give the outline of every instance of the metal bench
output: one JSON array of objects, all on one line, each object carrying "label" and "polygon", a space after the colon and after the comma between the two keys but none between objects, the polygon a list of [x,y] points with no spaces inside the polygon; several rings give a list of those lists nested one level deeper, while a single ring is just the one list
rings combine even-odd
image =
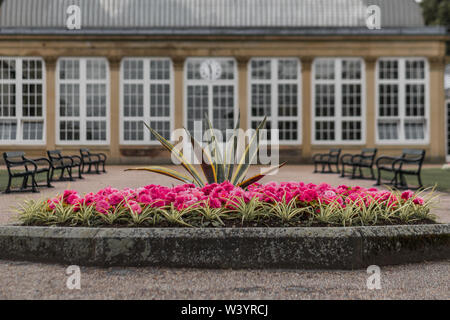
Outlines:
[{"label": "metal bench", "polygon": [[[81,172],[84,173],[89,174],[93,173],[100,174],[100,170],[99,167],[102,166],[102,172],[106,172],[105,168],[105,164],[107,157],[104,153],[92,153],[88,150],[90,149],[82,148],[80,149],[81,161],[82,161]],[[92,172],[92,166],[96,167],[95,168],[95,172]],[[86,172],[85,169],[86,166],[88,166],[88,170]]]},{"label": "metal bench", "polygon": [[[375,176],[373,168],[377,152],[377,148],[364,148],[360,154],[346,154],[342,155],[340,160],[342,168],[341,171],[341,177],[345,177],[345,166],[352,166],[352,172],[351,179],[363,179],[365,178],[363,173],[362,168],[369,168],[371,173],[371,177],[369,179],[375,180]],[[356,176],[356,172],[357,168],[359,172],[359,176]]]},{"label": "metal bench", "polygon": [[378,172],[377,185],[381,184],[381,171],[394,172],[394,177],[390,182],[395,188],[404,189],[409,189],[405,177],[407,175],[413,175],[417,176],[419,185],[418,189],[423,187],[421,176],[421,170],[425,156],[425,150],[407,149],[403,149],[401,157],[392,157],[384,156],[377,159],[376,164]]},{"label": "metal bench", "polygon": [[[37,188],[40,187],[53,187],[50,182],[50,175],[51,165],[49,160],[45,158],[29,159],[25,157],[25,153],[16,151],[12,152],[4,152],[3,157],[8,173],[8,183],[4,193],[29,191],[34,192],[39,192]],[[19,190],[11,190],[12,178],[22,178],[22,184]],[[36,175],[40,173],[46,173],[46,185],[38,185],[36,179]],[[28,182],[31,177],[31,184],[29,187]],[[41,163],[45,163],[45,165],[40,165]]]},{"label": "metal bench", "polygon": [[[81,173],[81,166],[82,164],[81,157],[76,155],[70,156],[63,156],[60,150],[47,150],[48,159],[50,160],[51,166],[50,180],[53,181],[53,178],[55,170],[61,170],[61,175],[60,173],[59,181],[64,181],[68,180],[70,181],[74,181],[72,174],[72,169],[78,167],[78,178],[83,180]],[[67,171],[69,177],[67,178],[64,177],[64,172]]]},{"label": "metal bench", "polygon": [[[318,165],[322,165],[322,169],[321,173],[334,173],[332,169],[331,165],[335,165],[336,167],[337,172],[336,173],[339,173],[339,161],[341,152],[341,148],[332,148],[334,149],[330,149],[329,153],[317,154],[316,153],[313,157],[314,169],[314,173],[318,173],[317,168]],[[325,171],[325,167],[329,167],[327,171]]]}]

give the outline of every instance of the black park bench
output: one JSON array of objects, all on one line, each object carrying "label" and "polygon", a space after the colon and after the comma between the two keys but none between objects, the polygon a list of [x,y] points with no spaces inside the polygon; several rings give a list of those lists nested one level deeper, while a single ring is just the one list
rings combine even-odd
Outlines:
[{"label": "black park bench", "polygon": [[[14,152],[4,152],[3,157],[8,173],[8,183],[4,193],[31,191],[34,192],[39,192],[37,188],[40,187],[53,187],[50,182],[50,173],[51,167],[50,162],[47,158],[27,159],[24,152],[12,151]],[[11,190],[12,178],[22,178],[22,184],[19,190]],[[46,173],[46,185],[37,185],[36,176],[41,173]]]},{"label": "black park bench", "polygon": [[[61,175],[60,173],[59,181],[66,181],[64,180],[74,181],[72,173],[72,169],[78,167],[78,178],[82,180],[81,169],[82,162],[80,156],[72,155],[74,156],[63,156],[60,150],[48,150],[47,153],[49,161],[50,159],[51,167],[50,179],[52,182],[55,170],[61,170]],[[65,171],[67,172],[69,177],[65,179],[64,175]]]},{"label": "black park bench", "polygon": [[[345,177],[345,166],[352,166],[352,172],[351,179],[363,179],[365,178],[363,173],[362,168],[366,168],[370,169],[371,175],[370,179],[375,180],[375,176],[373,168],[377,152],[377,148],[363,148],[360,154],[346,154],[342,155],[340,160],[342,169],[341,170],[341,177]],[[356,176],[356,173],[357,169],[360,175]]]},{"label": "black park bench", "polygon": [[[333,148],[335,149],[330,149],[328,153],[317,154],[313,155],[314,171],[314,173],[318,173],[317,168],[318,165],[322,165],[322,168],[321,173],[334,173],[331,166],[333,165],[336,166],[336,173],[339,173],[339,161],[341,152],[341,148]],[[325,167],[329,168],[326,172]]]},{"label": "black park bench", "polygon": [[421,170],[425,157],[425,150],[409,149],[403,149],[401,157],[395,157],[383,156],[377,159],[376,164],[378,172],[377,185],[381,185],[381,175],[382,171],[393,172],[395,177],[390,182],[395,188],[402,189],[409,189],[405,177],[407,175],[414,175],[418,177],[419,189],[423,187],[421,176]]},{"label": "black park bench", "polygon": [[[95,173],[100,174],[100,170],[99,167],[102,166],[102,172],[106,172],[105,168],[105,164],[107,157],[104,153],[92,153],[86,148],[81,148],[80,151],[81,159],[82,163],[81,168],[81,172],[84,173],[88,174]],[[92,172],[92,167],[95,167],[95,172]],[[88,166],[88,170],[86,172],[85,169],[86,166]]]}]

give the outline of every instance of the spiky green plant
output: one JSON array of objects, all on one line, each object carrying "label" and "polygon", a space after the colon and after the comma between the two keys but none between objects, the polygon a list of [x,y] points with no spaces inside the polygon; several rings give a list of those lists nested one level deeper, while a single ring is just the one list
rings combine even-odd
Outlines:
[{"label": "spiky green plant", "polygon": [[270,168],[265,173],[261,173],[246,179],[247,174],[251,163],[255,162],[259,148],[260,143],[259,138],[260,130],[266,125],[267,117],[258,125],[238,161],[235,164],[235,157],[238,145],[239,116],[232,136],[222,155],[220,148],[218,138],[215,134],[212,125],[207,116],[204,117],[208,127],[209,139],[207,146],[203,147],[201,143],[185,128],[184,128],[194,150],[196,158],[200,161],[200,167],[203,173],[204,177],[200,174],[192,164],[188,162],[183,153],[156,131],[144,123],[144,124],[161,144],[165,148],[177,159],[190,176],[181,173],[175,170],[159,166],[142,167],[127,169],[125,171],[138,170],[152,172],[171,177],[184,183],[191,183],[202,188],[205,184],[220,183],[228,181],[234,185],[245,188],[285,165],[285,163]]}]

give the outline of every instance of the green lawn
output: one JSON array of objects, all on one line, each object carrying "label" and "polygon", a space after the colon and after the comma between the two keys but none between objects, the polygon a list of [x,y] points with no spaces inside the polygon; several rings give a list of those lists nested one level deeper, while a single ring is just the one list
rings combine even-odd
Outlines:
[{"label": "green lawn", "polygon": [[[3,192],[6,188],[8,181],[8,175],[7,170],[0,170],[0,191]],[[13,178],[12,183],[12,188],[16,188],[21,186],[23,178]],[[42,173],[37,175],[36,179],[38,183],[46,181],[46,173]],[[59,178],[60,170],[55,170],[55,172],[54,177]],[[31,178],[29,178],[28,185],[32,184],[31,183]]]},{"label": "green lawn", "polygon": [[[450,192],[450,170],[444,170],[440,168],[422,168],[422,181],[425,187],[431,187],[437,184],[437,190],[444,192]],[[417,176],[405,176],[409,187],[418,185]],[[394,176],[391,172],[382,171],[382,182],[389,182],[388,180],[392,179]],[[365,176],[368,177],[370,176],[370,171],[366,169],[363,170]],[[375,168],[375,176],[377,176],[377,171]],[[351,172],[349,169],[349,173]]]}]

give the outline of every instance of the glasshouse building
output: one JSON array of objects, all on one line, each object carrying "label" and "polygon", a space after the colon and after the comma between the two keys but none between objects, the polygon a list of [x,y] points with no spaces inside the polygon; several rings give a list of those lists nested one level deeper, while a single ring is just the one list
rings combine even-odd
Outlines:
[{"label": "glasshouse building", "polygon": [[[170,162],[170,155],[162,149],[144,126],[144,121],[169,139],[173,130],[184,127],[191,129],[207,114],[215,127],[222,130],[233,127],[240,113],[242,129],[253,128],[267,115],[269,128],[278,129],[281,158],[292,163],[309,163],[312,154],[338,146],[346,152],[353,152],[366,147],[377,147],[382,154],[398,154],[402,148],[425,148],[429,162],[450,161],[450,103],[446,104],[444,81],[448,35],[444,27],[424,25],[420,6],[412,0],[72,0],[2,0],[0,6],[0,147],[1,151],[22,150],[31,155],[43,155],[47,150],[59,149],[66,153],[77,153],[80,147],[87,146],[92,150],[106,153],[112,163]],[[372,14],[379,14],[379,26],[368,23]],[[379,6],[380,11],[369,9],[373,5]]]}]

